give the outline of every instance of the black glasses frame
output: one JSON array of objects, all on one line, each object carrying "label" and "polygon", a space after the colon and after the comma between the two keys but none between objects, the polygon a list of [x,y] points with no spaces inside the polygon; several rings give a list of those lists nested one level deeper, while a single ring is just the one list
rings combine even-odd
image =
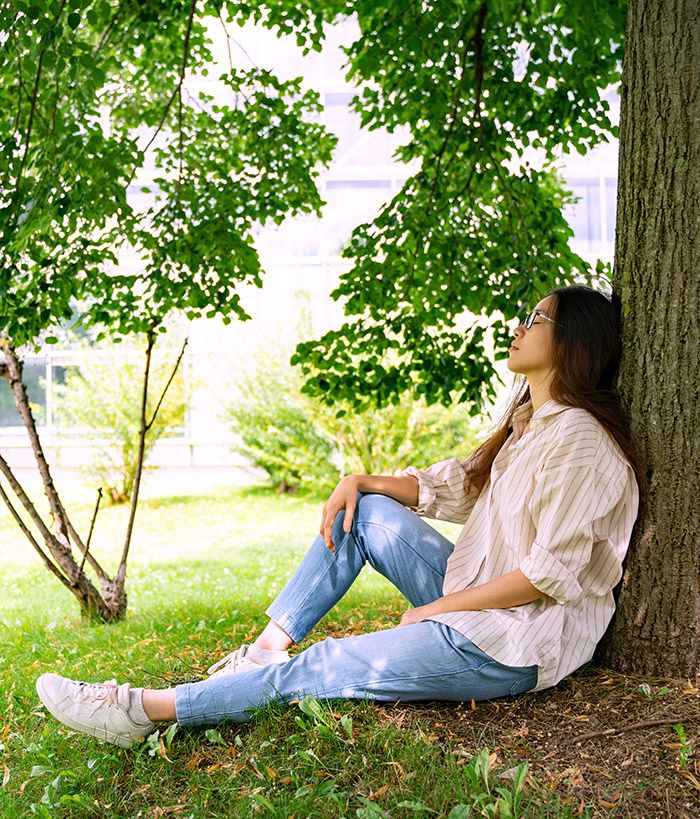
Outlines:
[{"label": "black glasses frame", "polygon": [[534,325],[535,321],[538,316],[554,324],[560,324],[552,319],[540,310],[533,310],[526,316],[522,324],[528,330]]}]

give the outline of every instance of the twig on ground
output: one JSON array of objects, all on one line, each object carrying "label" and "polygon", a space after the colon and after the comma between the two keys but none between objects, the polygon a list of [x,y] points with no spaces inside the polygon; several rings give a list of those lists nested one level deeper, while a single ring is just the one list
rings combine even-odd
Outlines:
[{"label": "twig on ground", "polygon": [[[627,731],[656,726],[683,722],[685,718],[673,717],[662,719],[645,721],[634,723],[628,725],[615,728],[611,728],[576,736],[573,738],[577,741],[604,736],[610,736],[622,733]],[[688,721],[686,716],[685,721]]]}]

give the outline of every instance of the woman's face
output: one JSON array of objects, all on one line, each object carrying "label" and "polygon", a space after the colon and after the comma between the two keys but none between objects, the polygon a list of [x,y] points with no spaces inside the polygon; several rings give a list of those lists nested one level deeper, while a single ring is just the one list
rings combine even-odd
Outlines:
[{"label": "woman's face", "polygon": [[[553,371],[553,338],[554,324],[539,314],[530,329],[526,329],[523,323],[515,329],[513,344],[509,350],[509,357],[507,363],[508,368],[513,372],[525,375],[529,381],[535,380],[539,381],[548,377]],[[553,319],[555,297],[550,295],[541,300],[536,306],[535,310]]]}]

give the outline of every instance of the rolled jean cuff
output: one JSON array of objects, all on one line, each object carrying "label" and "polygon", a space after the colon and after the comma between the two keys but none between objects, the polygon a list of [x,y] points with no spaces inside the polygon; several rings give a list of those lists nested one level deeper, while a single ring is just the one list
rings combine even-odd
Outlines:
[{"label": "rolled jean cuff", "polygon": [[189,693],[189,688],[188,684],[180,684],[175,687],[175,701],[176,719],[177,723],[184,726],[193,723],[192,711]]},{"label": "rolled jean cuff", "polygon": [[281,628],[282,628],[293,641],[298,644],[307,636],[307,632],[301,627],[284,611],[280,608],[278,609],[274,600],[266,610],[265,614]]}]

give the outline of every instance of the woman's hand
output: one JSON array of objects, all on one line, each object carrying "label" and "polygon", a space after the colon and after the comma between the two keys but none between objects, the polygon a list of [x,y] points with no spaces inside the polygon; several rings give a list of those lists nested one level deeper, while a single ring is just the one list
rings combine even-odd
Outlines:
[{"label": "woman's hand", "polygon": [[357,502],[358,486],[357,482],[358,476],[351,475],[342,478],[323,507],[320,531],[326,546],[332,553],[336,549],[331,537],[332,527],[338,513],[345,509],[343,528],[346,533],[350,531],[354,513]]},{"label": "woman's hand", "polygon": [[432,615],[429,605],[408,609],[403,615],[399,624],[399,626],[404,626],[416,623]]}]

